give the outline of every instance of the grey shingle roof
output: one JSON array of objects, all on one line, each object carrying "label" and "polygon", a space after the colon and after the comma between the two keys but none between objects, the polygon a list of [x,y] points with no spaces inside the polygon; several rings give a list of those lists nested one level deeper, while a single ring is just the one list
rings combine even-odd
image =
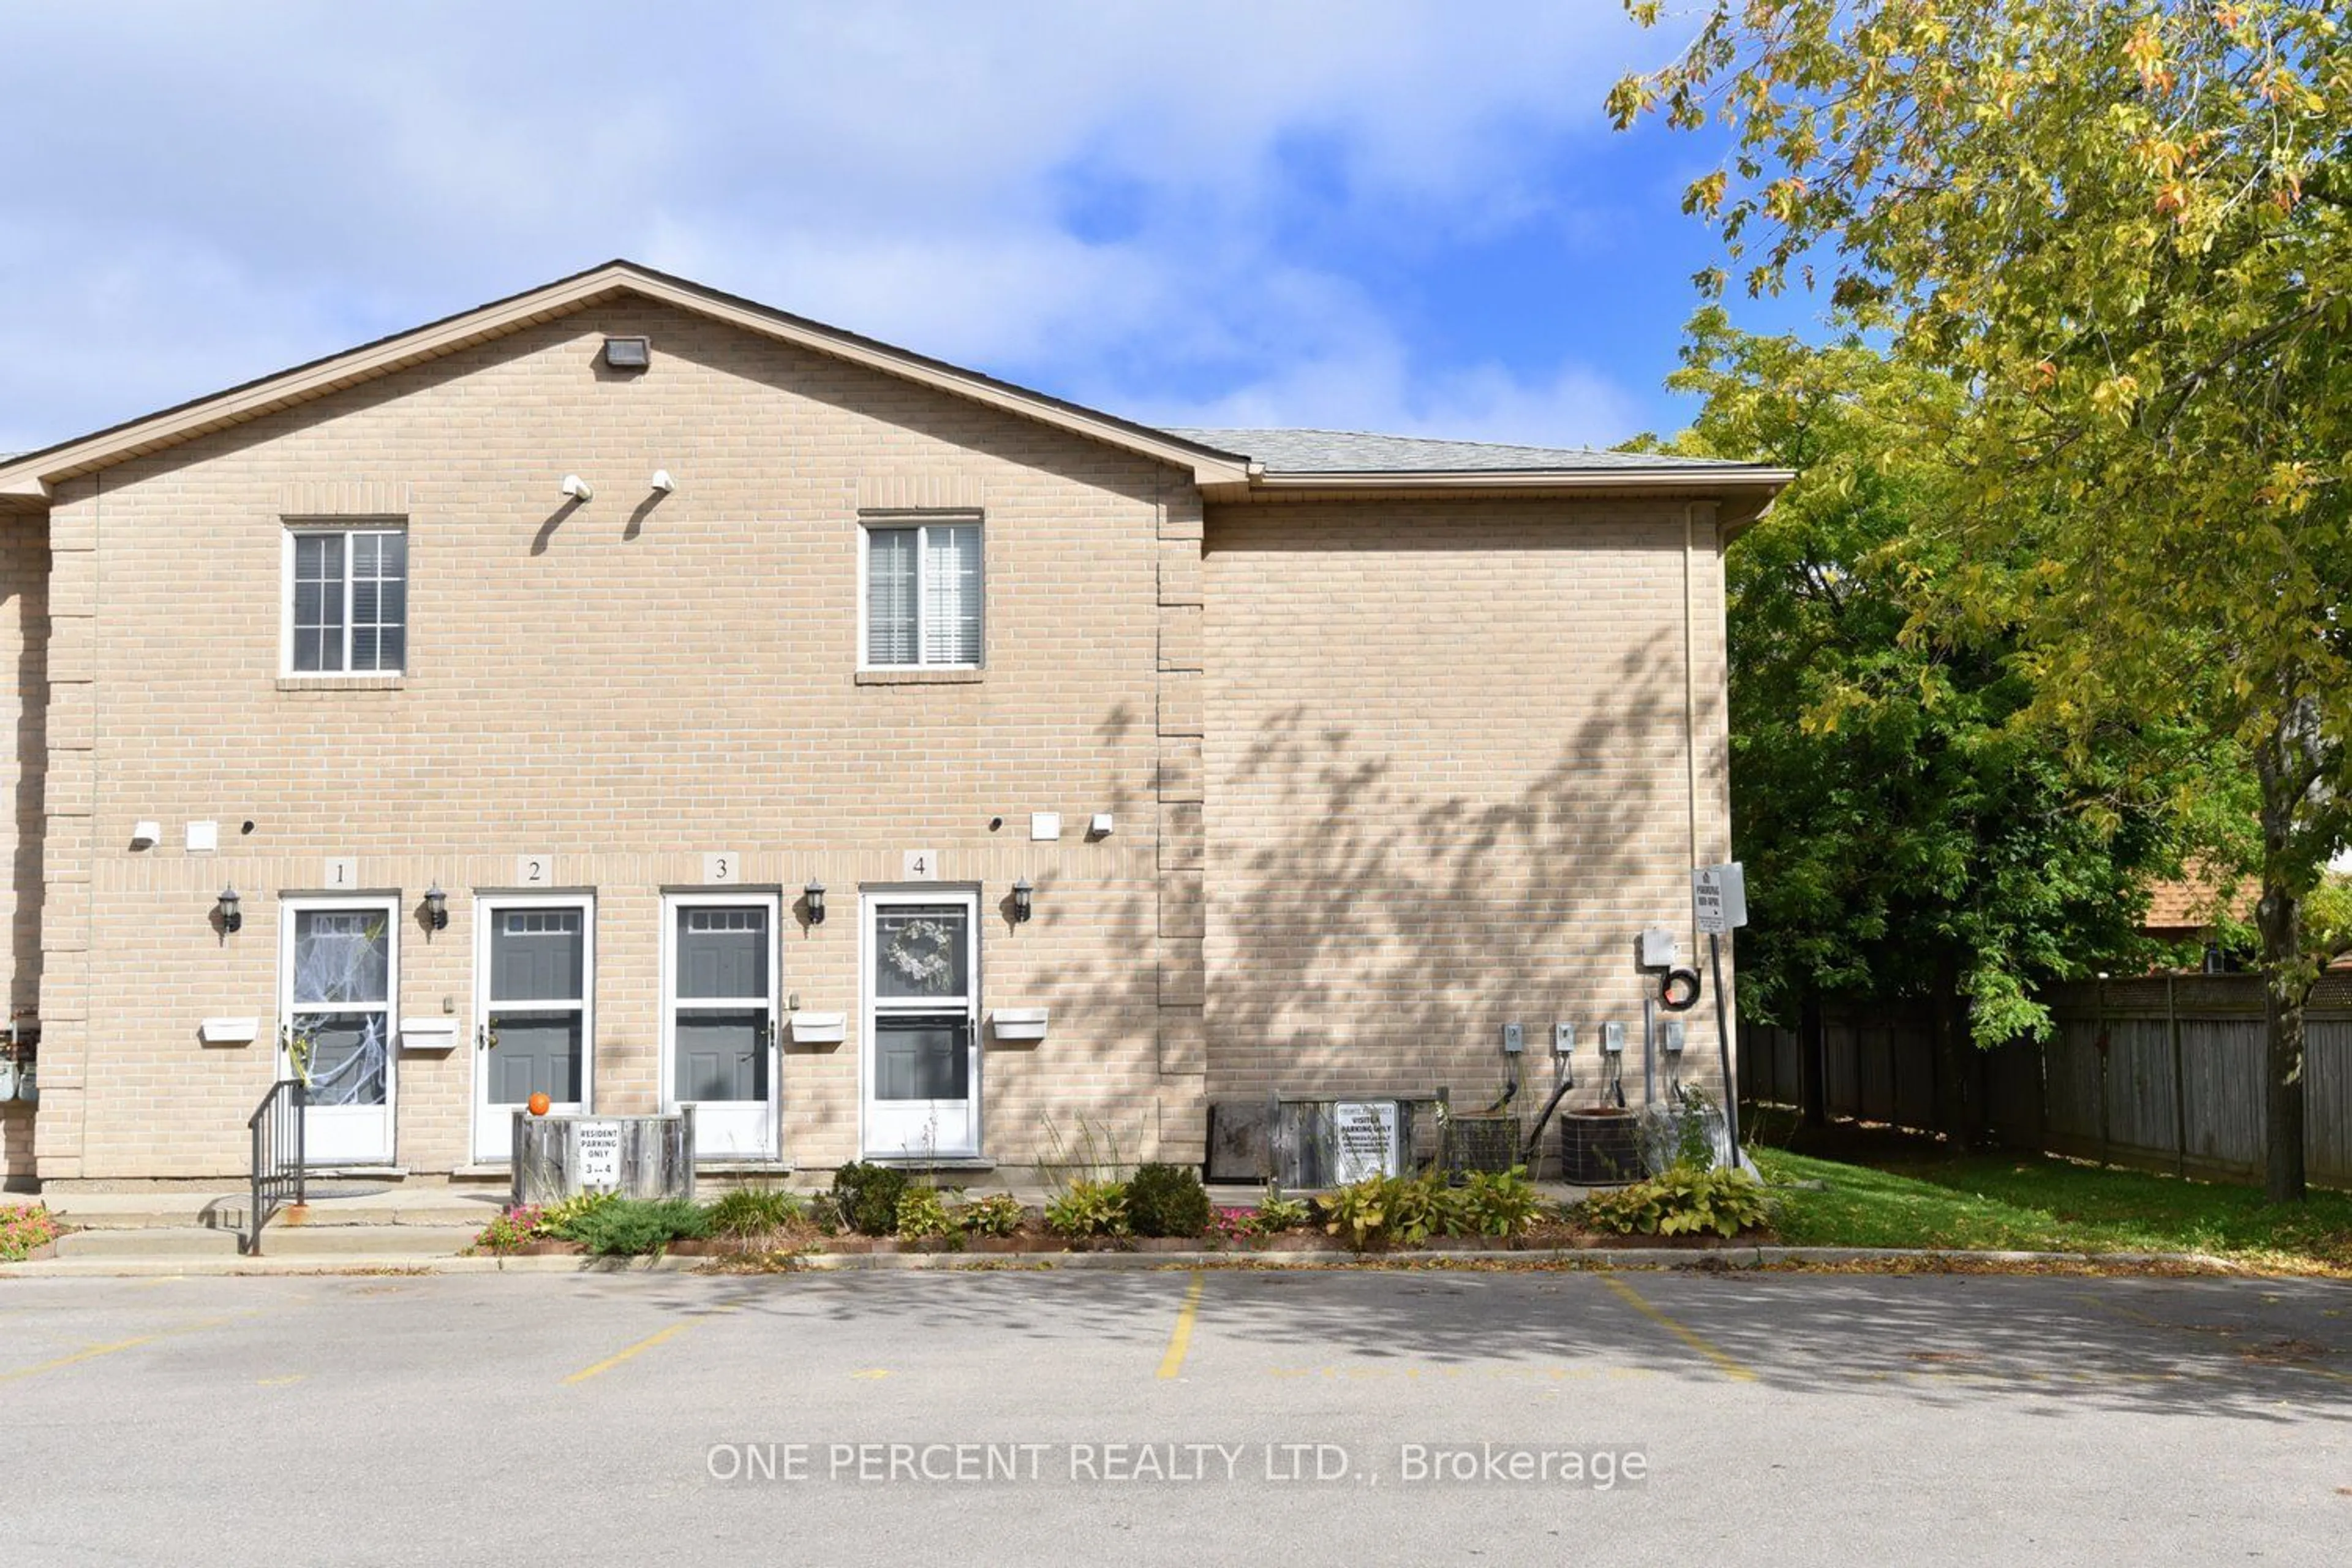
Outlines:
[{"label": "grey shingle roof", "polygon": [[1439,473],[1709,469],[1738,470],[1752,466],[1721,460],[1570,447],[1547,447],[1313,429],[1226,429],[1169,427],[1168,435],[1252,458],[1274,474]]}]

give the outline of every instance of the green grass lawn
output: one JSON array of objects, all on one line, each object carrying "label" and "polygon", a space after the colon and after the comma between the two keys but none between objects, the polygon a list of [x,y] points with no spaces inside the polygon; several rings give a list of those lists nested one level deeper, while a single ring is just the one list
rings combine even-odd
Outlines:
[{"label": "green grass lawn", "polygon": [[2084,1251],[2191,1251],[2267,1266],[2352,1270],[2352,1194],[2315,1191],[2305,1205],[2272,1206],[2255,1188],[2204,1183],[2011,1152],[1943,1157],[1940,1144],[1916,1140],[1860,1138],[1836,1146],[1837,1160],[1769,1148],[1758,1150],[1759,1164],[1776,1186],[1778,1233],[1789,1245]]}]

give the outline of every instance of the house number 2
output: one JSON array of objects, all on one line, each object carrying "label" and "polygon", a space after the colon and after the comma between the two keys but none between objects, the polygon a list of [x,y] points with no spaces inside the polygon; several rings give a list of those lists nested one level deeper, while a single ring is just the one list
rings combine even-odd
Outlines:
[{"label": "house number 2", "polygon": [[518,858],[516,878],[518,884],[526,887],[548,886],[552,882],[552,858],[546,855],[524,855]]}]

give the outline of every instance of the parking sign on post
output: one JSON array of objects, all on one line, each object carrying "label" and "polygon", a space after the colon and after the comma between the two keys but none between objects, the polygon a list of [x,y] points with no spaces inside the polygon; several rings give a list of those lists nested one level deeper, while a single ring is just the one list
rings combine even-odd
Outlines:
[{"label": "parking sign on post", "polygon": [[1743,868],[1738,861],[1696,868],[1693,874],[1695,920],[1698,932],[1716,936],[1747,924]]},{"label": "parking sign on post", "polygon": [[1731,1060],[1730,1026],[1723,984],[1720,936],[1747,923],[1743,868],[1737,861],[1696,868],[1693,874],[1694,917],[1696,929],[1707,937],[1714,984],[1718,1054],[1725,1093],[1724,1111],[1735,1169],[1739,1160],[1738,1090]]}]

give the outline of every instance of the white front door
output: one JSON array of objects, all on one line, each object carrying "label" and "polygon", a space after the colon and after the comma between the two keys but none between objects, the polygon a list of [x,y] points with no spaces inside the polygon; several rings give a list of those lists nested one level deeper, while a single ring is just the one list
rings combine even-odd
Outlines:
[{"label": "white front door", "polygon": [[309,1093],[304,1120],[304,1156],[306,1164],[389,1164],[394,1153],[394,1032],[396,998],[398,900],[392,898],[286,900],[281,924],[278,1075],[304,1079]]},{"label": "white front door", "polygon": [[867,1156],[977,1156],[981,1152],[981,1126],[977,894],[968,890],[926,889],[866,894],[863,912],[863,1146]]},{"label": "white front door", "polygon": [[773,894],[697,894],[666,897],[664,927],[663,1110],[693,1106],[697,1159],[765,1160],[778,1156],[779,1071],[776,1058],[778,899]]},{"label": "white front door", "polygon": [[475,1157],[487,1163],[510,1160],[513,1112],[538,1092],[549,1096],[551,1114],[582,1114],[593,1101],[593,900],[585,895],[487,895],[478,905]]}]

